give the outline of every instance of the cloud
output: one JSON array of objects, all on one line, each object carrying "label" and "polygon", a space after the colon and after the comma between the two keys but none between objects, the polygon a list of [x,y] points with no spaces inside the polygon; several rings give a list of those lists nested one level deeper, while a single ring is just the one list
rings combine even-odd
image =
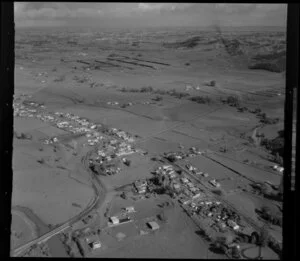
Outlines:
[{"label": "cloud", "polygon": [[284,26],[286,21],[286,4],[221,4],[175,3],[82,3],[65,3],[61,2],[57,3],[30,2],[15,2],[14,5],[16,26],[23,25],[28,20],[27,24],[33,25],[35,20],[39,23],[43,20],[46,21],[62,21],[60,22],[51,22],[51,24],[80,24],[111,26],[135,26],[182,26],[208,26],[217,22],[218,23],[224,25],[238,26],[243,25],[247,26],[256,25],[279,25]]},{"label": "cloud", "polygon": [[190,4],[180,3],[181,4],[175,3],[139,3],[137,9],[144,12],[153,12],[168,11],[183,10],[193,5],[194,4]]}]

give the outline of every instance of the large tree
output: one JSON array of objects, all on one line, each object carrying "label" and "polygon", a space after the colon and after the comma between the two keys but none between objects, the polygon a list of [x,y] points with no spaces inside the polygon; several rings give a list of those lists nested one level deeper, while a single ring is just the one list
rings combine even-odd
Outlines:
[{"label": "large tree", "polygon": [[262,248],[267,246],[269,239],[269,234],[267,229],[267,225],[265,224],[261,229],[259,235],[259,239],[257,243],[257,244],[259,247],[259,254],[258,259],[262,259]]}]

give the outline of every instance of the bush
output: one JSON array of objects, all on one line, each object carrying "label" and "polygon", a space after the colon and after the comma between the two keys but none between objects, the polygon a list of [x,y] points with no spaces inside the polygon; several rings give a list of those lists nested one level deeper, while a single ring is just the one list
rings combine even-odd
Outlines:
[{"label": "bush", "polygon": [[160,101],[163,100],[163,97],[159,96],[157,96],[152,99],[152,100],[156,101]]},{"label": "bush", "polygon": [[271,151],[271,154],[275,156],[279,162],[280,161],[282,160],[278,157],[283,157],[284,147],[284,137],[281,137],[279,136],[273,139],[269,139],[265,138],[261,140],[261,146],[265,147],[267,150]]},{"label": "bush", "polygon": [[220,196],[224,195],[222,194],[224,193],[220,190],[213,190],[212,192],[217,195]]},{"label": "bush", "polygon": [[231,106],[235,107],[239,107],[240,105],[239,98],[236,96],[228,96],[225,102]]},{"label": "bush", "polygon": [[261,119],[260,122],[266,124],[277,124],[279,122],[279,118],[271,118],[265,117]]},{"label": "bush", "polygon": [[45,162],[46,161],[42,158],[40,159],[38,159],[37,162],[41,164],[44,164]]},{"label": "bush", "polygon": [[162,95],[164,95],[168,94],[168,91],[157,89],[159,90],[155,90],[154,93]]},{"label": "bush", "polygon": [[65,80],[66,77],[67,76],[63,75],[59,77],[55,79],[54,78],[54,82],[61,82]]},{"label": "bush", "polygon": [[146,93],[153,92],[154,91],[152,86],[148,86],[146,87],[142,87],[140,90],[141,93]]},{"label": "bush", "polygon": [[179,92],[174,89],[170,91],[168,91],[168,94],[179,99],[189,96],[190,94],[183,92]]},{"label": "bush", "polygon": [[215,80],[211,80],[211,81],[205,83],[206,86],[215,87],[216,85],[216,81]]},{"label": "bush", "polygon": [[259,108],[255,108],[253,112],[256,114],[260,113],[261,111],[261,109]]},{"label": "bush", "polygon": [[167,218],[164,213],[161,213],[157,215],[157,218],[161,221],[166,222],[167,220]]},{"label": "bush", "polygon": [[207,96],[193,96],[195,97],[191,97],[189,100],[196,102],[200,104],[204,104],[211,103],[211,98]]},{"label": "bush", "polygon": [[237,108],[239,112],[243,112],[248,111],[248,108],[246,107],[239,107]]},{"label": "bush", "polygon": [[31,140],[32,138],[33,137],[29,134],[22,133],[20,134],[15,133],[17,138],[20,139],[26,139]]},{"label": "bush", "polygon": [[124,161],[124,163],[126,166],[130,166],[131,165],[131,161],[127,159]]}]

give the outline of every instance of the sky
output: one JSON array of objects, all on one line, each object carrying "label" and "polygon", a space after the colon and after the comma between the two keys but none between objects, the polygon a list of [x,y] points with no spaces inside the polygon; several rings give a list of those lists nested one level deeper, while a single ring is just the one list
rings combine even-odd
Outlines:
[{"label": "sky", "polygon": [[202,27],[219,25],[220,26],[286,26],[287,8],[287,4],[217,4],[211,3],[207,4],[195,3],[112,3],[78,2],[74,3],[70,2],[14,2],[15,18],[15,23],[16,27],[45,27],[80,26],[90,26],[104,28],[168,27],[171,26],[177,27],[184,26],[197,26]]}]

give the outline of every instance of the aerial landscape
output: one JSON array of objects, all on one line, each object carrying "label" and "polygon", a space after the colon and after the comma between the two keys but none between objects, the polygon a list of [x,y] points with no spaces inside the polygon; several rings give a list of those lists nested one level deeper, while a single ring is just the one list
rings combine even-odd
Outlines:
[{"label": "aerial landscape", "polygon": [[[11,231],[11,256],[44,257],[143,258],[242,259],[280,259],[282,250],[282,182],[283,168],[286,32],[285,24],[278,26],[248,25],[244,27],[222,26],[217,23],[177,26],[175,18],[187,9],[195,13],[198,4],[126,4],[143,10],[144,17],[138,16],[141,26],[130,26],[129,22],[120,27],[74,26],[60,26],[55,23],[68,13],[69,19],[82,19],[98,4],[102,9],[115,7],[118,3],[83,3],[85,10],[72,16],[71,2],[68,11],[63,14],[63,3],[46,6],[23,3],[15,9],[16,26],[15,39],[15,71],[12,218]],[[49,20],[48,9],[61,8],[54,20]],[[41,26],[32,26],[33,17],[39,23],[43,14],[47,15]],[[151,27],[146,26],[152,14],[156,23]],[[42,26],[45,21],[57,26]],[[27,27],[25,21],[26,15],[31,19]],[[162,23],[167,18],[175,24]]]}]

